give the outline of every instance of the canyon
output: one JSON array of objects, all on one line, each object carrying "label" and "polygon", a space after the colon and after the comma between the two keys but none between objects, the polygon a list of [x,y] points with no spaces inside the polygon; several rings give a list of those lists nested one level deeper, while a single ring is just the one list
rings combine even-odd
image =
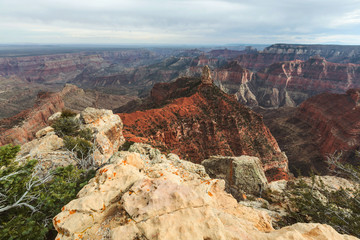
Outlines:
[{"label": "canyon", "polygon": [[[332,150],[316,150],[318,139],[305,137],[312,135],[312,121],[301,121],[301,113],[289,120],[290,116],[295,116],[295,108],[312,96],[326,92],[344,94],[347,90],[360,87],[360,68],[357,61],[359,49],[353,46],[335,46],[276,44],[259,51],[250,47],[243,50],[220,49],[216,50],[150,48],[146,49],[97,50],[47,55],[12,57],[0,57],[0,84],[4,90],[0,93],[1,119],[1,138],[2,144],[10,142],[24,142],[34,137],[35,132],[45,124],[48,115],[65,107],[79,112],[88,106],[109,108],[124,114],[137,110],[148,111],[152,108],[161,108],[168,104],[196,104],[201,100],[189,95],[194,84],[184,85],[177,83],[171,85],[161,84],[161,82],[174,82],[183,76],[192,77],[200,77],[203,66],[208,65],[215,85],[235,97],[238,102],[249,106],[265,116],[265,120],[282,148],[288,153],[290,159],[299,158],[298,154],[291,152],[290,136],[295,135],[302,137],[308,148],[308,163],[317,165],[311,169],[324,169],[323,159],[326,154],[334,152],[337,147],[328,147]],[[43,116],[35,114],[42,104],[38,96],[51,99],[57,91],[62,97],[51,106],[45,104]],[[151,129],[152,133],[157,133],[162,146],[180,145],[169,140],[174,133],[160,132],[156,129]],[[65,83],[71,83],[85,89],[71,91],[63,96],[61,92]],[[297,130],[286,130],[279,127],[281,122],[299,122]],[[215,152],[228,152],[239,153],[230,146],[220,146]],[[22,124],[27,129],[22,140],[17,137],[13,141],[11,136],[21,135]],[[198,159],[201,154],[196,155],[197,150],[192,150],[191,154],[186,153],[189,158]],[[10,128],[18,124],[19,134],[10,133]],[[149,133],[139,132],[137,138],[148,139]],[[313,110],[313,115],[318,116],[322,114],[320,107]],[[273,127],[272,122],[278,122],[278,127]],[[25,119],[33,125],[27,127]],[[197,141],[203,146],[205,139]],[[295,169],[290,162],[290,167],[293,173]],[[285,111],[274,109],[284,107]],[[53,101],[57,101],[58,97],[53,97]],[[210,121],[204,125],[213,125]],[[181,102],[176,99],[187,99]],[[275,120],[270,121],[268,115]],[[300,164],[295,164],[297,169]]]}]

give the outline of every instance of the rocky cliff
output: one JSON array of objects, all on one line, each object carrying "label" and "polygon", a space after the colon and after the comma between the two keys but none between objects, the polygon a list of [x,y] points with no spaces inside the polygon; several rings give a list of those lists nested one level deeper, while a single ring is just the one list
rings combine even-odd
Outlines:
[{"label": "rocky cliff", "polygon": [[344,151],[342,159],[351,163],[358,164],[354,161],[355,157],[353,151],[359,149],[360,143],[360,129],[359,90],[350,89],[344,94],[324,93],[310,98],[296,108],[262,109],[254,109],[264,116],[264,121],[271,131],[281,148],[288,156],[290,171],[296,174],[299,169],[302,175],[308,175],[312,171],[322,174],[329,174],[327,165],[325,162],[327,156],[337,151]]},{"label": "rocky cliff", "polygon": [[236,94],[240,101],[249,105],[258,105],[266,107],[295,106],[310,97],[320,93],[327,92],[343,93],[350,88],[356,88],[360,87],[360,65],[352,64],[344,64],[328,62],[324,58],[318,57],[313,57],[305,61],[298,60],[275,63],[264,69],[260,70],[255,73],[243,68],[238,61],[232,62],[216,71],[216,75],[221,85],[231,93]]},{"label": "rocky cliff", "polygon": [[173,83],[156,84],[152,90],[150,100],[146,107],[148,110],[119,114],[124,123],[124,134],[128,141],[136,141],[151,143],[179,154],[183,157],[197,163],[213,155],[237,156],[246,154],[259,157],[270,180],[288,177],[287,158],[281,151],[272,135],[263,122],[261,117],[246,107],[238,103],[234,97],[226,94],[214,85],[201,83],[200,79],[194,78],[181,78]]},{"label": "rocky cliff", "polygon": [[360,64],[360,46],[328,45],[310,45],[288,44],[275,44],[265,48],[263,51],[242,52],[242,53],[232,57],[233,59],[238,61],[242,66],[248,69],[255,71],[268,67],[272,64],[280,62],[288,61],[299,60],[305,61],[312,57],[317,56],[324,57],[327,61],[337,63],[349,63]]},{"label": "rocky cliff", "polygon": [[323,57],[328,61],[336,63],[351,63],[360,64],[360,46],[332,45],[311,45],[289,44],[274,44],[264,49],[263,53],[284,55],[294,59],[305,60],[309,58],[317,55]]},{"label": "rocky cliff", "polygon": [[360,145],[360,89],[351,89],[346,92],[346,94],[336,94],[326,93],[318,95],[309,99],[300,105],[296,113],[295,118],[307,123],[311,126],[314,135],[317,136],[317,142],[320,150],[323,155],[334,153],[335,151],[348,150],[356,150]]},{"label": "rocky cliff", "polygon": [[7,143],[22,144],[32,139],[35,137],[35,133],[42,128],[48,125],[47,119],[54,113],[59,111],[65,107],[63,99],[62,94],[50,93],[40,93],[38,96],[38,100],[33,108],[23,111],[16,115],[10,118],[0,120],[0,145],[9,144]]}]

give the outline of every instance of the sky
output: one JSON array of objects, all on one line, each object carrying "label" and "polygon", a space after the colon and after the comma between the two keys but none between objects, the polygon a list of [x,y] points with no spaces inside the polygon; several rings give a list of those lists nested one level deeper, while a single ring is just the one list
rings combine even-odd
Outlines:
[{"label": "sky", "polygon": [[46,44],[50,43],[61,44],[186,44],[190,45],[235,44],[263,44],[286,43],[321,44],[351,44],[360,45],[360,0],[208,0],[0,0],[0,44],[33,43]]}]

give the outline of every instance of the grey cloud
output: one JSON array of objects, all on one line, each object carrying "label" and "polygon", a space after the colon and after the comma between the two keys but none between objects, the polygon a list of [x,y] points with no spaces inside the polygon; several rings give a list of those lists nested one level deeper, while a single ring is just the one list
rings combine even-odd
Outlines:
[{"label": "grey cloud", "polygon": [[[353,10],[360,9],[360,0],[343,0],[340,5],[338,0],[319,1],[301,0],[277,0],[273,1],[265,0],[258,1],[242,0],[143,0],[129,0],[125,1],[107,0],[98,1],[90,0],[35,0],[31,1],[23,0],[1,0],[0,5],[0,21],[18,28],[19,37],[22,33],[24,38],[28,37],[23,32],[35,32],[43,25],[45,30],[53,27],[59,31],[68,32],[70,28],[89,30],[93,33],[105,31],[128,31],[143,32],[150,35],[165,34],[176,36],[171,39],[164,38],[163,42],[170,41],[181,41],[177,43],[195,43],[205,42],[224,43],[236,41],[246,42],[255,39],[260,42],[269,43],[273,40],[284,38],[283,42],[296,39],[309,39],[328,34],[333,36],[340,35],[358,35],[360,21],[345,20]],[[74,43],[86,39],[91,42],[91,36],[87,37],[85,32],[81,39],[73,38]],[[0,24],[0,33],[6,31],[5,26]],[[27,29],[20,27],[26,23]],[[96,37],[96,41],[101,41],[101,37]],[[6,37],[0,40],[6,43]],[[68,36],[68,41],[71,41],[71,36]],[[49,32],[48,35],[57,34]]]}]

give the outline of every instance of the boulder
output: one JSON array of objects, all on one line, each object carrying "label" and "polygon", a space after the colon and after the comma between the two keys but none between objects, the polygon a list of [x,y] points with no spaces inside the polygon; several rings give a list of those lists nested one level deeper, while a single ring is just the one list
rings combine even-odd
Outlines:
[{"label": "boulder", "polygon": [[257,196],[259,196],[266,186],[267,186],[268,182],[265,176],[260,160],[256,157],[253,157],[244,155],[239,157],[232,157],[214,156],[201,162],[205,168],[210,177],[224,179],[226,183],[226,190],[234,196],[238,200],[244,200],[244,194],[251,194]]},{"label": "boulder", "polygon": [[50,127],[52,126],[47,126],[49,127],[46,127],[40,130],[35,134],[36,138],[40,138],[45,136],[50,133],[53,133],[54,135],[53,131],[54,133],[54,128]]},{"label": "boulder", "polygon": [[61,112],[57,112],[53,114],[48,118],[48,123],[51,124],[61,117],[62,113]]},{"label": "boulder", "polygon": [[89,128],[93,130],[94,134],[94,141],[95,145],[94,158],[96,164],[100,165],[107,161],[118,149],[125,141],[122,132],[123,124],[119,116],[114,114],[111,110],[99,109],[91,108],[89,107],[80,113],[80,120],[84,123],[83,128]]}]

